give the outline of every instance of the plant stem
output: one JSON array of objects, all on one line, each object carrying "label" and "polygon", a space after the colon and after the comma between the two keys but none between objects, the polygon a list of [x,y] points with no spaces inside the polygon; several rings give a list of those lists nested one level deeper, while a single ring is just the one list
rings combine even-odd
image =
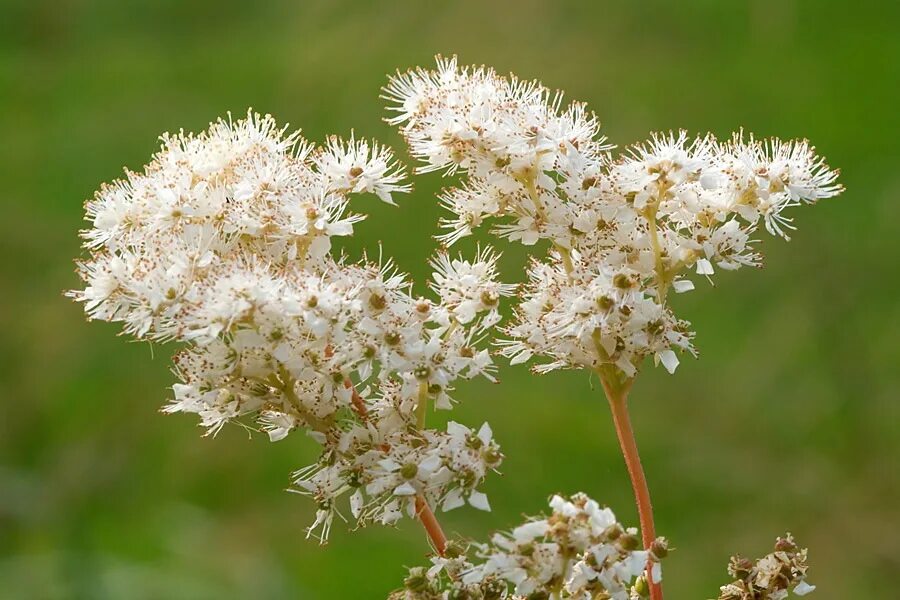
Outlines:
[{"label": "plant stem", "polygon": [[664,304],[671,280],[671,272],[666,267],[663,256],[656,217],[658,209],[658,203],[665,197],[666,187],[660,191],[660,199],[653,204],[647,206],[644,212],[642,213],[648,222],[651,244],[654,255],[654,260],[656,276],[657,294],[659,304]]},{"label": "plant stem", "polygon": [[447,541],[446,537],[441,527],[432,510],[421,494],[416,496],[416,513],[420,520],[433,546],[440,556],[444,555],[446,549]]},{"label": "plant stem", "polygon": [[303,419],[310,428],[318,432],[325,434],[329,431],[332,425],[331,419],[324,420],[317,417],[312,413],[305,409],[294,389],[294,381],[286,369],[282,367],[279,376],[272,376],[267,384],[277,388],[283,393],[299,416]]},{"label": "plant stem", "polygon": [[[439,555],[443,556],[445,551],[447,542],[446,537],[430,506],[421,493],[416,496],[416,513],[423,525],[429,538]],[[428,396],[428,383],[424,381],[419,384],[418,402],[416,410],[417,414],[417,424],[419,429],[424,429],[427,412]]]},{"label": "plant stem", "polygon": [[[546,221],[546,216],[545,211],[535,184],[534,173],[530,173],[522,179],[530,198],[534,205],[538,216],[541,221]],[[552,246],[560,255],[564,267],[570,281],[571,281],[574,267],[571,257],[571,252],[565,247],[555,241],[551,241]]]},{"label": "plant stem", "polygon": [[[617,435],[632,485],[638,511],[643,547],[648,550],[656,537],[651,501],[647,482],[641,462],[627,407],[627,397],[633,380],[629,379],[622,383],[611,368],[600,372],[600,376],[611,410]],[[646,571],[651,600],[663,600],[662,584],[653,581],[651,573],[652,562],[648,561]]]},{"label": "plant stem", "polygon": [[[443,556],[446,549],[447,539],[433,511],[420,493],[415,500],[416,515],[422,524],[430,541],[439,555]],[[368,420],[368,411],[365,403],[350,379],[346,379],[344,383],[345,387],[351,390],[351,406],[363,421]],[[424,419],[424,406],[423,395],[420,388],[420,400],[422,421]],[[427,396],[427,386],[424,392]]]},{"label": "plant stem", "polygon": [[417,404],[416,409],[417,421],[417,425],[420,430],[424,428],[427,414],[428,394],[428,387],[427,382],[422,381],[419,385]]}]

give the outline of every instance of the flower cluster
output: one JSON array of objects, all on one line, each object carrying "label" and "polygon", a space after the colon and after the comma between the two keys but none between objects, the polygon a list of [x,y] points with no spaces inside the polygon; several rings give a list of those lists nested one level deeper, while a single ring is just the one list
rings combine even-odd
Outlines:
[{"label": "flower cluster", "polygon": [[442,432],[424,428],[427,405],[450,409],[454,381],[481,375],[492,379],[493,366],[487,350],[478,346],[497,320],[497,302],[512,289],[496,282],[496,255],[482,250],[473,262],[440,254],[434,260],[433,299],[413,296],[409,280],[390,265],[337,259],[330,253],[332,237],[350,235],[363,216],[348,211],[349,196],[367,191],[392,204],[392,194],[410,190],[389,149],[367,141],[330,139],[319,148],[277,127],[271,117],[250,113],[245,120],[218,120],[200,135],[163,136],[161,149],[140,173],[128,172],[124,180],[103,187],[86,206],[91,228],[83,233],[90,256],[78,265],[85,287],[70,294],[84,303],[88,318],[122,322],[126,332],[148,340],[175,340],[185,345],[175,358],[174,398],[164,411],[196,413],[211,434],[229,421],[251,415],[274,442],[296,429],[306,430],[323,448],[319,461],[295,475],[297,490],[313,496],[319,508],[316,523],[324,539],[344,494],[361,525],[372,520],[390,523],[422,501],[448,510],[465,503],[487,510],[487,499],[477,489],[487,472],[498,467],[503,458],[486,425],[476,432],[455,423]]},{"label": "flower cluster", "polygon": [[436,70],[419,69],[395,76],[383,92],[396,115],[388,120],[401,128],[413,155],[423,161],[419,171],[464,172],[462,183],[441,193],[442,203],[454,216],[444,221],[446,244],[451,244],[492,218],[496,235],[530,245],[546,239],[552,249],[546,260],[532,262],[526,294],[503,351],[517,363],[538,354],[552,359],[541,370],[572,366],[598,369],[610,364],[630,378],[647,355],[673,372],[678,363],[675,350],[693,352],[688,324],[677,319],[666,304],[667,292],[692,290],[691,272],[709,278],[717,268],[727,270],[761,264],[753,237],[761,227],[784,238],[792,225],[786,209],[839,194],[836,171],[830,170],[807,142],[760,141],[739,133],[723,143],[710,135],[690,140],[684,132],[656,135],[615,158],[600,133],[597,119],[578,102],[564,107],[560,96],[537,83],[501,76],[489,68],[460,68],[454,59],[438,59]]},{"label": "flower cluster", "polygon": [[788,597],[792,591],[796,596],[805,596],[816,588],[805,581],[807,569],[807,550],[799,548],[791,535],[787,534],[785,538],[777,538],[773,552],[755,562],[739,556],[732,557],[728,569],[728,574],[736,580],[720,588],[719,600],[782,600]]},{"label": "flower cluster", "polygon": [[[493,382],[495,367],[486,345],[500,320],[500,300],[517,289],[498,280],[498,255],[486,247],[469,260],[440,251],[431,259],[430,297],[415,295],[410,280],[388,260],[353,260],[332,254],[332,238],[351,235],[365,215],[350,211],[351,195],[369,192],[388,204],[411,188],[390,150],[374,142],[332,137],[319,147],[277,126],[272,118],[249,112],[245,119],[218,120],[203,133],[166,135],[148,166],[102,188],[85,206],[91,227],[82,233],[89,256],[77,265],[85,287],[70,292],[92,319],[122,323],[124,332],[142,340],[180,342],[174,361],[173,397],[163,411],[194,413],[212,436],[231,421],[265,432],[273,443],[301,430],[321,446],[317,461],[293,473],[294,491],[312,498],[318,509],[309,533],[325,541],[335,519],[348,511],[358,526],[420,516],[438,554],[429,568],[414,568],[391,600],[512,599],[636,600],[661,594],[661,561],[670,550],[640,509],[644,541],[586,495],[551,498],[551,515],[534,519],[483,544],[447,544],[430,510],[491,506],[479,486],[504,460],[488,423],[474,429],[452,421],[443,429],[426,428],[428,409],[451,409],[457,381],[482,376]],[[623,441],[620,409],[635,374],[648,357],[674,373],[680,352],[694,353],[690,324],[676,317],[667,303],[667,293],[693,290],[693,276],[761,264],[754,237],[761,230],[786,238],[793,225],[787,209],[841,193],[836,176],[807,142],[758,141],[739,132],[726,141],[677,133],[660,134],[614,158],[594,116],[580,103],[568,104],[540,84],[438,58],[437,69],[397,74],[383,92],[422,171],[461,172],[461,184],[441,192],[440,200],[451,213],[439,238],[448,247],[490,219],[501,239],[550,246],[546,257],[531,260],[514,321],[505,327],[499,351],[515,364],[541,357],[538,373],[561,368],[589,368],[600,373]],[[759,562],[734,557],[728,571],[735,580],[721,589],[720,600],[780,600],[814,590],[806,581],[806,555],[788,534]],[[640,508],[650,502],[642,474],[634,484]],[[630,470],[639,462],[634,447],[622,444]]]},{"label": "flower cluster", "polygon": [[412,568],[403,588],[390,595],[391,600],[447,600],[459,598],[488,599],[524,599],[541,598],[549,600],[607,598],[611,600],[625,600],[644,597],[647,587],[645,571],[649,561],[654,582],[661,580],[660,561],[669,553],[665,538],[658,538],[648,550],[638,550],[640,543],[636,529],[623,527],[610,509],[601,507],[582,493],[568,498],[555,496],[549,501],[552,512],[549,516],[531,519],[508,533],[496,533],[488,544],[473,544],[469,549],[457,544],[442,557],[434,557],[430,568]]},{"label": "flower cluster", "polygon": [[553,359],[534,368],[538,373],[573,365],[596,367],[603,363],[611,363],[628,376],[634,375],[641,358],[651,354],[672,372],[679,362],[672,347],[690,349],[692,333],[687,322],[676,319],[673,314],[640,289],[640,280],[635,274],[598,269],[570,276],[560,263],[535,261],[529,271],[528,293],[517,308],[518,320],[505,330],[511,339],[502,341],[502,351],[515,364],[527,361],[535,354]]}]

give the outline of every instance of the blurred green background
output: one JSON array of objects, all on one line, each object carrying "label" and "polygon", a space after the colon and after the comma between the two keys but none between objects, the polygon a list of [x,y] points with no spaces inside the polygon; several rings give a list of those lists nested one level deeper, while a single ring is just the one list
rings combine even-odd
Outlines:
[{"label": "blurred green background", "polygon": [[[375,136],[406,154],[398,135],[384,123],[379,90],[392,70],[430,63],[437,51],[534,78],[591,104],[612,141],[624,146],[654,130],[676,128],[725,135],[742,126],[761,135],[808,136],[843,174],[844,196],[795,213],[800,228],[790,244],[768,238],[766,269],[722,274],[711,287],[675,298],[677,310],[696,325],[701,360],[684,362],[675,376],[647,368],[634,389],[633,417],[653,490],[659,530],[678,548],[665,565],[669,598],[691,600],[715,597],[730,553],[765,554],[775,536],[791,529],[810,549],[818,598],[888,598],[900,586],[900,407],[900,267],[900,169],[900,35],[897,3],[860,1],[500,2],[99,2],[68,0],[0,5],[0,599],[382,598],[427,551],[419,526],[408,519],[397,530],[377,527],[351,534],[338,525],[326,549],[304,539],[312,503],[286,492],[290,471],[314,459],[314,446],[299,435],[274,445],[234,427],[205,440],[192,417],[159,415],[171,381],[168,358],[173,348],[128,342],[109,324],[90,324],[61,291],[78,285],[71,260],[78,255],[83,202],[102,183],[146,162],[163,130],[199,130],[218,115],[252,106],[321,140],[329,132]],[[504,369],[502,385],[462,384],[455,419],[474,425],[489,419],[508,457],[501,476],[487,481],[493,514],[461,509],[443,517],[446,530],[478,538],[541,510],[549,493],[583,490],[614,507],[623,522],[636,523],[630,488],[601,391],[584,373],[566,372],[537,378],[520,367]],[[363,197],[356,206],[372,213],[347,246],[352,254],[377,241],[418,279],[424,278],[439,209],[433,197],[443,180],[435,173],[416,179],[417,190],[395,209]],[[526,256],[517,246],[503,257],[507,278],[518,278]]]}]

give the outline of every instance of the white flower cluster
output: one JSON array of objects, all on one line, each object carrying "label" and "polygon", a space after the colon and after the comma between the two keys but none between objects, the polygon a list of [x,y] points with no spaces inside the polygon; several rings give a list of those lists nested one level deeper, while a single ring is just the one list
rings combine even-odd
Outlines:
[{"label": "white flower cluster", "polygon": [[103,187],[86,206],[92,228],[83,233],[90,256],[78,266],[86,288],[70,293],[84,305],[89,318],[123,322],[125,331],[143,339],[180,341],[186,345],[176,356],[174,399],[164,411],[197,413],[211,434],[233,419],[252,414],[274,442],[298,428],[307,430],[323,447],[320,461],[295,475],[298,489],[313,496],[319,507],[316,524],[326,536],[341,496],[347,494],[352,514],[363,524],[373,519],[388,524],[423,500],[449,510],[466,502],[487,510],[487,499],[475,488],[503,459],[486,424],[477,433],[455,423],[442,432],[423,428],[426,405],[449,409],[455,380],[483,375],[491,379],[492,359],[479,344],[497,320],[497,302],[512,289],[496,282],[496,255],[482,250],[473,262],[440,254],[434,261],[434,300],[412,296],[410,283],[390,266],[334,259],[330,253],[331,237],[350,235],[363,216],[347,212],[350,194],[369,192],[392,204],[392,194],[410,190],[388,149],[364,141],[331,139],[320,149],[276,126],[272,118],[249,113],[246,119],[215,121],[204,134],[164,136],[162,148],[141,173],[127,173],[126,179]]},{"label": "white flower cluster", "polygon": [[807,142],[760,141],[737,134],[724,143],[710,135],[690,140],[684,133],[656,135],[617,158],[611,155],[594,116],[579,102],[563,107],[561,98],[538,83],[500,76],[489,68],[460,68],[454,59],[438,59],[436,70],[416,70],[395,76],[383,92],[413,154],[425,164],[418,171],[441,170],[466,174],[460,186],[443,191],[441,201],[455,217],[442,223],[449,231],[441,238],[450,245],[490,218],[496,219],[495,234],[530,245],[546,239],[552,248],[549,259],[531,264],[526,296],[503,352],[517,363],[539,354],[552,359],[541,370],[570,366],[596,368],[611,364],[630,378],[646,355],[672,371],[679,364],[674,350],[693,352],[688,324],[675,318],[666,304],[666,292],[693,290],[690,271],[708,278],[716,270],[760,265],[753,238],[761,222],[769,232],[783,236],[792,226],[785,209],[840,194],[836,171],[830,170]]},{"label": "white flower cluster", "polygon": [[777,539],[773,552],[755,562],[739,556],[732,557],[728,569],[729,575],[735,578],[733,582],[721,587],[718,600],[784,600],[792,593],[798,596],[803,596],[815,590],[816,586],[808,584],[805,579],[808,568],[807,561],[807,549],[800,549],[789,532],[785,537]]},{"label": "white flower cluster", "polygon": [[495,534],[490,543],[465,549],[456,546],[443,557],[434,557],[430,568],[413,568],[406,580],[404,588],[393,593],[390,600],[513,599],[540,598],[548,600],[606,598],[612,600],[629,600],[643,597],[647,588],[645,572],[649,561],[654,581],[661,581],[660,561],[669,553],[665,538],[656,539],[650,550],[638,550],[640,543],[636,529],[623,527],[610,509],[601,507],[582,493],[568,498],[554,496],[550,501],[551,515],[530,520],[506,534]]}]

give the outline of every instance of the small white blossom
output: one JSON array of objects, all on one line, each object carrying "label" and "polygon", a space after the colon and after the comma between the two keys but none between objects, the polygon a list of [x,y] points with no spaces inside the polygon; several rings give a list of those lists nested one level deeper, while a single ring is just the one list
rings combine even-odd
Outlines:
[{"label": "small white blossom", "polygon": [[393,157],[393,153],[386,147],[363,140],[352,139],[346,142],[337,137],[333,136],[328,138],[326,146],[313,157],[318,169],[331,179],[331,188],[339,190],[345,190],[349,193],[367,192],[376,194],[381,200],[390,204],[395,204],[391,197],[395,193],[405,193],[411,191],[411,185],[402,183],[405,174]]},{"label": "small white blossom", "polygon": [[469,324],[481,313],[487,313],[485,320],[486,324],[495,324],[500,318],[498,310],[501,297],[511,295],[515,289],[515,285],[498,283],[497,278],[497,261],[499,256],[487,250],[478,253],[475,261],[469,261],[462,258],[451,259],[448,254],[441,252],[431,262],[434,272],[432,276],[433,283],[432,288],[450,310],[455,321],[461,324]]}]

